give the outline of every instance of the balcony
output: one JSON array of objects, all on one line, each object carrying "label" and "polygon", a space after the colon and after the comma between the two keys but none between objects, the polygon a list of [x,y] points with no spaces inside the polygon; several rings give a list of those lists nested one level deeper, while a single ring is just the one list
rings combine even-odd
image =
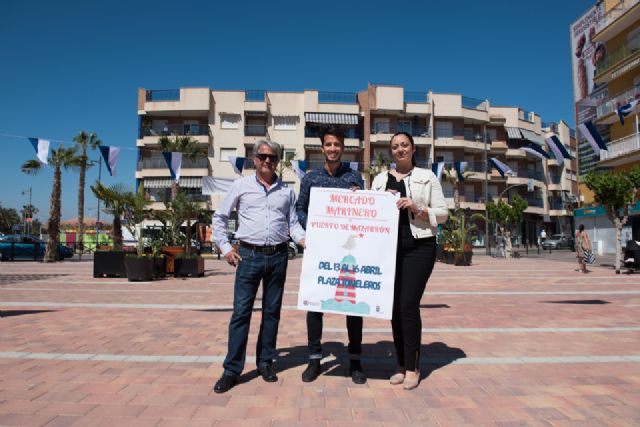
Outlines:
[{"label": "balcony", "polygon": [[[305,138],[319,138],[323,128],[316,126],[305,126]],[[342,129],[345,139],[356,139],[361,140],[361,134],[357,128],[345,128],[347,129]]]},{"label": "balcony", "polygon": [[374,123],[371,129],[371,134],[394,134],[398,132],[405,132],[409,134],[414,137],[430,137],[430,129],[426,126],[424,126],[402,123],[393,124],[389,123]]},{"label": "balcony", "polygon": [[[640,34],[636,34],[633,38],[623,43],[615,49],[608,51],[602,60],[596,64],[596,80],[601,81],[608,81],[607,77],[603,75],[613,67],[617,65],[622,65],[622,62],[632,57],[632,56],[640,51]],[[615,74],[620,74],[616,72]]]},{"label": "balcony", "polygon": [[[528,203],[528,207],[540,208],[544,208],[544,201],[543,199],[538,197],[524,196],[520,193],[519,196],[525,199]],[[511,205],[512,201],[512,195],[510,195],[509,198],[509,202]]]},{"label": "balcony", "polygon": [[[640,93],[640,85],[637,85],[611,97],[607,101],[600,105],[596,109],[596,120],[598,120],[615,113],[619,107],[626,104],[637,97]],[[614,121],[618,120],[616,116],[611,119]]]},{"label": "balcony", "polygon": [[[607,144],[608,150],[600,150],[600,162],[615,162],[616,159],[623,160],[619,158],[633,153],[640,157],[640,135],[635,134],[611,142]],[[624,162],[617,162],[619,163],[625,163]]]},{"label": "balcony", "polygon": [[638,3],[638,0],[620,0],[616,6],[612,8],[604,15],[599,19],[596,25],[596,30],[598,34],[605,29],[619,18],[630,9]]},{"label": "balcony", "polygon": [[488,108],[487,101],[468,97],[462,95],[462,108],[470,109],[487,112]]},{"label": "balcony", "polygon": [[565,203],[561,200],[550,200],[549,203],[549,209],[552,210],[564,210],[565,208]]},{"label": "balcony", "polygon": [[244,132],[245,136],[266,136],[267,134],[267,128],[266,124],[247,124],[246,126],[245,124]]},{"label": "balcony", "polygon": [[407,103],[428,103],[429,101],[429,94],[426,92],[404,92],[404,102]]},{"label": "balcony", "polygon": [[168,90],[146,90],[146,101],[149,102],[174,101],[180,101],[180,89],[170,89]]},{"label": "balcony", "polygon": [[513,172],[515,172],[518,178],[523,178],[532,179],[544,182],[544,176],[543,172],[539,171],[523,169],[517,169],[519,170]]},{"label": "balcony", "polygon": [[549,180],[548,184],[559,185],[561,184],[562,175],[552,174],[549,175],[549,176]]},{"label": "balcony", "polygon": [[[168,167],[164,157],[158,157],[154,156],[150,158],[144,158],[138,161],[136,170],[140,171],[143,169],[168,169]],[[203,169],[208,169],[208,158],[203,157],[201,158],[193,159],[189,159],[183,158],[181,166],[182,169],[196,168]]]},{"label": "balcony", "polygon": [[162,126],[149,126],[141,127],[139,131],[139,138],[151,136],[171,136],[169,135],[188,136],[192,135],[195,136],[209,135],[209,126],[206,124],[170,124]]},{"label": "balcony", "polygon": [[262,90],[246,90],[245,93],[245,102],[265,102],[266,96],[266,91]]},{"label": "balcony", "polygon": [[354,92],[327,92],[323,91],[318,93],[318,102],[322,104],[357,104],[357,94]]},{"label": "balcony", "polygon": [[[171,187],[167,188],[154,188],[146,189],[145,192],[150,201],[155,202],[162,202],[171,200]],[[210,196],[202,194],[201,189],[182,188],[182,191],[186,191],[185,197],[186,195],[187,200],[194,202],[207,202]]]}]

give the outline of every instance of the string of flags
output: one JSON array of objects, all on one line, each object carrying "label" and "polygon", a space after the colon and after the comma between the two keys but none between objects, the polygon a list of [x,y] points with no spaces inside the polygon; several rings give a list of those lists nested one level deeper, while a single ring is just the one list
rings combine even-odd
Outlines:
[{"label": "string of flags", "polygon": [[624,118],[631,114],[638,104],[639,100],[635,99],[628,103],[619,107],[617,110],[617,113],[619,117],[621,125],[624,125]]}]

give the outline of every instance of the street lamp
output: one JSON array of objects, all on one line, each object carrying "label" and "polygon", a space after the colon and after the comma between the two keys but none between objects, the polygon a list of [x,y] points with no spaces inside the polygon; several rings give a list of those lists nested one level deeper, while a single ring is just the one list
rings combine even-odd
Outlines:
[{"label": "street lamp", "polygon": [[483,128],[483,135],[484,147],[483,152],[484,174],[484,193],[485,215],[485,224],[486,256],[491,254],[490,248],[489,231],[488,204],[488,169],[489,169],[487,156],[488,142],[489,138],[489,134],[486,130],[486,124]]},{"label": "street lamp", "polygon": [[[28,233],[27,232],[27,214],[28,212],[31,216],[32,214],[31,203],[32,205],[32,189],[30,186],[28,190],[25,190],[20,193],[23,195],[29,194],[29,203],[23,214],[23,221],[24,234],[30,234]],[[29,231],[31,231],[30,228]]]}]

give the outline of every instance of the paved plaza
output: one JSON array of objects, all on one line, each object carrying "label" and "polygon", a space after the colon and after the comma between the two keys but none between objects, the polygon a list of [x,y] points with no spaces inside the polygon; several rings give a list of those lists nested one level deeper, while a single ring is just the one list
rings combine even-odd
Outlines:
[{"label": "paved plaza", "polygon": [[353,384],[347,374],[346,330],[344,316],[325,315],[323,375],[312,383],[301,383],[300,376],[306,364],[305,313],[295,309],[302,258],[290,262],[278,342],[278,383],[265,383],[255,371],[255,342],[261,313],[256,309],[249,339],[247,367],[239,385],[226,394],[216,395],[211,388],[222,371],[232,300],[233,269],[221,260],[207,260],[205,278],[161,280],[147,283],[130,283],[122,279],[93,279],[91,261],[46,264],[33,262],[0,263],[0,425],[51,426],[372,426],[524,426],[640,426],[640,275],[615,274],[609,266],[594,266],[589,274],[577,274],[574,255],[568,252],[552,256],[502,260],[475,255],[471,268],[437,264],[422,301],[423,335],[422,384],[410,392],[387,382],[394,368],[390,322],[365,318],[363,365],[370,379],[363,385]]}]

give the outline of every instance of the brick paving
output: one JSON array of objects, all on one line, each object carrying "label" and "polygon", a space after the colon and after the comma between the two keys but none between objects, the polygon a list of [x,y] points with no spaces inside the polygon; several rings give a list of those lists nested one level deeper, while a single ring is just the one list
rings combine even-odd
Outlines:
[{"label": "brick paving", "polygon": [[93,279],[91,262],[67,262],[51,265],[33,262],[0,263],[0,425],[51,426],[324,426],[564,426],[640,426],[640,282],[637,275],[615,275],[609,266],[596,266],[586,275],[574,272],[575,262],[570,253],[508,260],[476,256],[472,267],[455,267],[438,263],[421,302],[423,322],[423,381],[415,391],[405,391],[387,382],[394,366],[390,325],[386,320],[365,319],[363,364],[370,380],[364,385],[354,385],[346,375],[346,329],[343,315],[325,315],[325,372],[313,383],[301,383],[300,376],[306,362],[305,313],[295,309],[302,258],[290,262],[278,344],[278,383],[266,383],[255,373],[255,349],[259,312],[252,323],[246,370],[241,383],[225,395],[214,394],[211,387],[221,373],[232,301],[233,269],[221,261],[207,260],[205,278],[160,280],[148,283],[130,283],[122,279]]}]

